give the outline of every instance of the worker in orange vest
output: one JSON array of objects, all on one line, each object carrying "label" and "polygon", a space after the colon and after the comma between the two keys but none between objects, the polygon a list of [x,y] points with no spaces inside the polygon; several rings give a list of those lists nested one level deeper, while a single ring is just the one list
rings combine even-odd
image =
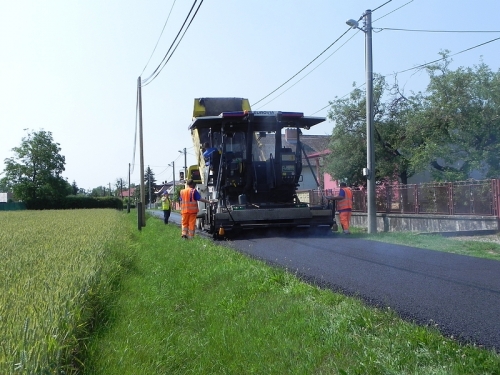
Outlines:
[{"label": "worker in orange vest", "polygon": [[210,201],[201,197],[200,193],[195,189],[196,185],[192,179],[186,180],[186,188],[180,191],[181,209],[181,219],[182,237],[183,239],[194,238],[196,225],[196,219],[198,211],[198,201],[206,203],[210,203]]},{"label": "worker in orange vest", "polygon": [[339,195],[332,198],[337,201],[336,207],[339,214],[340,222],[343,229],[343,234],[351,234],[349,229],[352,210],[353,200],[353,196],[352,191],[345,182],[341,182]]}]

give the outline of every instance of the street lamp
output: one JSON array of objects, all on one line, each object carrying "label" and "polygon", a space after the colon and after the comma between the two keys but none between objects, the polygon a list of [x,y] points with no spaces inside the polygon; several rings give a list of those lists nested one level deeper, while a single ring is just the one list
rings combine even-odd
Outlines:
[{"label": "street lamp", "polygon": [[184,148],[183,151],[179,151],[181,150],[177,151],[182,154],[183,152],[184,156],[184,179],[187,180],[187,161],[186,148]]},{"label": "street lamp", "polygon": [[175,162],[173,161],[173,162],[167,165],[170,166],[173,168],[173,184],[172,197],[175,193]]},{"label": "street lamp", "polygon": [[358,21],[351,19],[345,22],[353,29],[357,28],[365,33],[365,46],[366,88],[366,122],[367,144],[367,167],[363,169],[363,173],[367,178],[367,225],[368,233],[377,233],[376,212],[376,205],[375,200],[376,196],[375,189],[375,158],[374,137],[373,114],[373,72],[372,49],[372,33],[371,10],[367,10],[363,15],[364,21],[364,28],[358,27]]}]

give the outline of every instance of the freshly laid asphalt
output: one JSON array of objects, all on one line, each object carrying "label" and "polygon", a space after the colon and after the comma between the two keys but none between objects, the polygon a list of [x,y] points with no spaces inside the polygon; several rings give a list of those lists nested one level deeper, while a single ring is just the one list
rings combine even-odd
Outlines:
[{"label": "freshly laid asphalt", "polygon": [[[303,229],[290,231],[247,231],[230,241],[232,247],[241,252],[296,273],[307,281],[335,291],[360,298],[369,304],[381,307],[389,307],[406,320],[434,327],[441,331],[444,335],[465,343],[471,343],[500,351],[500,262],[491,260],[360,239],[347,235],[328,233],[315,234]],[[179,223],[174,216],[172,221]]]}]

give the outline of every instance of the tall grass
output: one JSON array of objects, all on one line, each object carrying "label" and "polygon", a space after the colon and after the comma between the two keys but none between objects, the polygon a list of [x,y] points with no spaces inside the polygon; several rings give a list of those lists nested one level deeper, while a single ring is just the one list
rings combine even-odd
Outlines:
[{"label": "tall grass", "polygon": [[493,352],[459,344],[442,336],[431,327],[420,327],[403,321],[389,309],[375,309],[367,307],[359,300],[303,283],[292,274],[249,258],[231,249],[198,237],[191,241],[181,241],[178,227],[165,225],[159,220],[151,218],[138,238],[137,256],[122,281],[120,292],[116,297],[110,317],[90,342],[85,367],[86,375],[167,374],[438,374],[500,374],[500,357]]},{"label": "tall grass", "polygon": [[74,373],[81,365],[79,361],[82,340],[91,330],[94,319],[105,306],[105,299],[114,279],[119,275],[127,255],[128,242],[123,233],[125,215],[115,210],[74,210],[70,211],[21,211],[0,213],[0,333],[0,374],[63,374]]}]

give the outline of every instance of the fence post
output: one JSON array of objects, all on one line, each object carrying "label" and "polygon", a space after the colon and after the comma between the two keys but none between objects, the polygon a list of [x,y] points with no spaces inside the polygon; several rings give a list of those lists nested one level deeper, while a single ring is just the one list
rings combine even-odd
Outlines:
[{"label": "fence post", "polygon": [[493,197],[493,206],[494,214],[500,222],[500,180],[498,179],[493,179],[492,181],[493,187],[492,185]]},{"label": "fence post", "polygon": [[454,186],[452,182],[451,182],[449,183],[448,184],[448,198],[449,214],[452,215],[454,214],[454,197],[453,199],[454,191]]},{"label": "fence post", "polygon": [[415,207],[414,208],[414,212],[415,214],[419,214],[419,202],[418,195],[419,197],[418,190],[418,185],[416,184],[414,184],[414,203]]}]

